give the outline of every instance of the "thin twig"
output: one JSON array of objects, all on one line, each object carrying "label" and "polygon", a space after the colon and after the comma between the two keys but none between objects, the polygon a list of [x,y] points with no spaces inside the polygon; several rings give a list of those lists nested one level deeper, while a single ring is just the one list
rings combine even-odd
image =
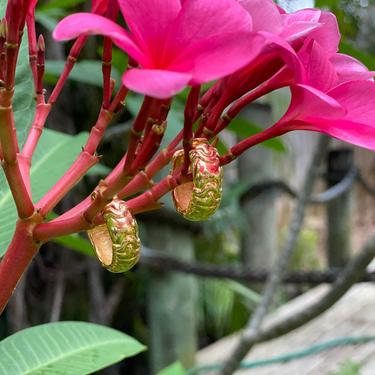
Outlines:
[{"label": "thin twig", "polygon": [[[142,246],[142,255],[140,260],[140,264],[145,267],[162,272],[175,271],[205,277],[227,278],[244,282],[259,283],[264,283],[269,276],[269,271],[260,269],[252,269],[240,267],[235,265],[231,266],[187,261],[179,259],[175,257],[166,255],[161,251]],[[286,273],[282,279],[283,284],[295,284],[318,285],[324,283],[334,283],[342,270],[334,268],[323,271],[294,271]],[[362,282],[375,282],[375,272],[366,272],[360,280]]]},{"label": "thin twig", "polygon": [[230,375],[237,369],[241,361],[247,354],[254,344],[247,339],[257,334],[260,330],[261,326],[280,284],[290,262],[297,239],[302,226],[306,207],[313,188],[315,177],[316,166],[318,165],[325,153],[329,142],[328,138],[324,136],[320,136],[319,142],[314,154],[311,164],[307,173],[302,191],[299,196],[296,208],[290,222],[289,231],[284,247],[280,252],[274,266],[271,271],[264,290],[261,301],[249,321],[241,338],[233,351],[225,362],[220,374],[225,375]]}]

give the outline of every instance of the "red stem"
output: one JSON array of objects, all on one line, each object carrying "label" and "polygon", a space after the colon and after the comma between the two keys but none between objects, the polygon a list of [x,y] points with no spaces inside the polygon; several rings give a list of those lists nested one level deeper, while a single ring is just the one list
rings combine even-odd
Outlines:
[{"label": "red stem", "polygon": [[279,136],[283,134],[287,131],[285,127],[280,126],[277,122],[276,124],[269,128],[248,138],[245,139],[232,147],[228,153],[220,158],[220,164],[224,165],[229,163],[235,159],[245,151],[250,148],[269,139]]},{"label": "red stem", "polygon": [[[161,151],[147,166],[144,172],[139,172],[136,177],[140,174],[146,173],[150,181],[155,174],[168,164],[173,154],[175,149],[182,139],[182,130],[171,142],[166,149]],[[79,222],[80,218],[89,207],[92,202],[90,195],[74,207],[53,221],[53,223],[62,222],[75,218],[75,220]],[[144,189],[144,188],[149,182],[145,185],[141,185],[139,179],[135,177],[118,192],[118,197],[123,198],[133,194]],[[125,156],[107,177],[104,181],[107,185],[111,185],[118,177],[122,172],[125,161]],[[94,211],[93,214],[97,214]],[[49,224],[42,224],[47,225]]]},{"label": "red stem", "polygon": [[87,40],[87,36],[79,36],[74,43],[71,49],[65,65],[64,69],[57,82],[49,98],[48,103],[53,104],[56,102],[57,98],[61,92],[75,63],[80,52]]},{"label": "red stem", "polygon": [[112,118],[112,114],[106,110],[102,109],[98,117],[98,119],[94,127],[92,128],[85,146],[76,160],[64,175],[36,205],[39,209],[40,213],[43,217],[55,207],[56,205],[90,168],[98,162],[99,158],[95,154],[97,148],[104,134],[104,132]]},{"label": "red stem", "polygon": [[167,124],[167,118],[170,108],[170,99],[160,102],[155,100],[153,108],[150,113],[150,118],[154,118],[155,114],[155,120],[151,120],[147,121],[147,125],[144,134],[144,141],[141,146],[137,152],[137,155],[130,168],[129,175],[132,176],[136,174],[140,170],[146,167],[147,164],[155,154],[159,148],[166,130]]},{"label": "red stem", "polygon": [[45,44],[44,39],[42,35],[39,35],[38,41],[37,62],[37,72],[36,87],[36,91],[37,95],[41,95],[43,98],[43,103],[44,101],[43,86],[43,82],[45,67]]},{"label": "red stem", "polygon": [[33,214],[34,210],[27,184],[25,184],[19,165],[19,151],[14,122],[14,117],[12,107],[13,90],[10,91],[4,88],[0,88],[0,142],[2,146],[2,154],[3,160],[2,165],[11,191],[16,205],[19,217],[26,218]]},{"label": "red stem", "polygon": [[147,120],[151,110],[154,99],[146,96],[144,100],[140,110],[133,124],[131,131],[129,143],[127,151],[126,156],[123,172],[124,175],[127,176],[131,168],[132,163],[134,159],[138,144],[142,133],[146,125]]},{"label": "red stem", "polygon": [[112,91],[111,82],[111,73],[112,51],[112,42],[110,38],[106,37],[104,38],[103,53],[102,63],[103,85],[103,101],[102,106],[105,110],[109,108]]},{"label": "red stem", "polygon": [[191,88],[188,96],[185,108],[184,115],[183,141],[184,155],[184,161],[182,169],[182,174],[187,174],[189,167],[190,163],[190,159],[189,155],[191,148],[193,136],[193,128],[194,120],[197,109],[199,99],[200,91],[201,86],[195,86]]},{"label": "red stem", "polygon": [[36,92],[37,90],[37,46],[35,26],[35,14],[34,9],[31,14],[28,15],[26,19],[27,23],[28,40],[29,50],[29,61],[34,81],[34,85]]},{"label": "red stem", "polygon": [[38,251],[40,245],[33,241],[32,234],[33,223],[29,221],[24,221],[20,220],[17,224],[15,233],[11,243],[5,255],[0,264],[0,314],[2,313],[19,281],[21,277]]},{"label": "red stem", "polygon": [[120,88],[112,101],[112,102],[109,108],[109,111],[113,113],[117,113],[121,107],[123,107],[124,104],[123,103],[129,91],[125,86],[121,85]]},{"label": "red stem", "polygon": [[[136,198],[127,201],[127,206],[134,216],[135,215],[142,212],[160,208],[161,204],[157,201],[167,193],[178,185],[190,181],[192,177],[191,175],[182,176],[181,173],[173,176],[169,175],[162,180],[152,188]],[[93,225],[101,223],[101,219],[97,217],[91,221],[87,221],[84,215],[77,215],[63,220],[60,218],[44,224],[39,224],[34,231],[34,239],[45,242],[55,237],[67,235],[91,228]]]},{"label": "red stem", "polygon": [[50,112],[52,108],[51,104],[45,104],[42,102],[36,106],[36,111],[32,126],[31,127],[25,144],[22,151],[22,155],[26,158],[31,159],[32,156],[35,150],[43,130],[45,123]]},{"label": "red stem", "polygon": [[232,104],[230,108],[226,112],[220,119],[217,124],[214,130],[213,134],[216,135],[222,131],[240,112],[243,108],[257,99],[278,88],[283,87],[281,86],[276,88],[265,84],[258,87],[252,91],[243,96]]}]

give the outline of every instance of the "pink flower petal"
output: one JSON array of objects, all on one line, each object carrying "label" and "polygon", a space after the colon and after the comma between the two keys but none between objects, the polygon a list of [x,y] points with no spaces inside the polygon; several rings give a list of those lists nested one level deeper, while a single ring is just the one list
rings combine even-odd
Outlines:
[{"label": "pink flower petal", "polygon": [[352,57],[344,54],[335,54],[330,59],[337,73],[339,80],[339,84],[351,80],[362,80],[370,79],[375,76],[375,72],[367,70],[369,69],[359,61]]},{"label": "pink flower petal", "polygon": [[326,92],[337,84],[338,78],[334,67],[329,58],[329,56],[318,43],[313,40],[309,40],[311,41],[305,44],[298,54],[305,68],[307,80],[306,83],[311,86],[323,92]]},{"label": "pink flower petal", "polygon": [[283,21],[285,26],[288,26],[293,24],[297,22],[307,22],[318,23],[322,13],[322,11],[318,9],[301,9],[303,10],[299,10],[292,13],[288,13],[283,16]]},{"label": "pink flower petal", "polygon": [[146,62],[146,57],[124,29],[112,21],[99,15],[88,13],[76,13],[65,18],[59,22],[53,32],[54,39],[60,41],[73,39],[83,34],[90,35],[101,35],[110,37],[120,48],[126,51],[129,55],[142,64]]},{"label": "pink flower petal", "polygon": [[123,74],[122,80],[125,86],[134,91],[145,95],[160,99],[165,99],[171,97],[185,88],[188,84],[192,77],[188,74],[174,72],[163,70],[132,69],[131,69]]},{"label": "pink flower petal", "polygon": [[253,22],[253,31],[264,31],[276,34],[279,34],[282,30],[283,25],[281,16],[279,10],[276,5],[272,0],[238,0],[243,7],[247,10],[251,17]]},{"label": "pink flower petal", "polygon": [[287,112],[278,122],[291,130],[295,128],[295,122],[302,121],[307,118],[317,116],[330,119],[338,119],[345,116],[346,112],[342,105],[337,101],[331,97],[312,87],[304,85],[292,85],[291,90],[292,96],[291,103]]},{"label": "pink flower petal", "polygon": [[342,84],[331,90],[326,94],[307,86],[297,85],[292,87],[292,101],[288,111],[276,126],[282,126],[286,131],[297,130],[306,130],[322,132],[339,139],[359,146],[375,150],[375,109],[372,104],[375,99],[375,83],[368,81],[351,81]]},{"label": "pink flower petal", "polygon": [[375,150],[375,127],[368,124],[342,119],[336,120],[335,121],[324,119],[311,117],[310,119],[306,119],[306,122],[298,124],[298,129],[305,130],[316,131],[327,134],[333,137],[346,142],[372,150]]},{"label": "pink flower petal", "polygon": [[319,20],[321,15],[321,11],[317,9],[304,9],[299,11],[287,14],[284,14],[281,16],[283,21],[284,27],[282,31],[281,36],[291,42],[298,40],[305,37],[313,30],[320,27]]},{"label": "pink flower petal", "polygon": [[281,36],[285,38],[290,42],[300,39],[307,36],[313,39],[319,43],[327,53],[332,54],[337,52],[340,39],[340,35],[336,18],[332,13],[318,10],[319,9],[304,9],[293,13],[282,15],[284,24],[284,29]]},{"label": "pink flower petal", "polygon": [[176,18],[180,11],[181,7],[180,0],[118,0],[120,8],[126,22],[140,47],[145,51],[152,56],[152,60],[155,62],[152,67],[156,68],[158,60],[162,58],[163,53],[167,36],[170,26]]},{"label": "pink flower petal", "polygon": [[341,104],[347,111],[345,119],[357,122],[375,125],[375,83],[370,81],[362,80],[357,81],[350,81],[342,84],[329,91],[327,94]]},{"label": "pink flower petal", "polygon": [[261,35],[265,36],[269,44],[264,50],[264,54],[271,52],[276,56],[278,56],[284,61],[286,65],[293,73],[294,78],[296,82],[301,83],[305,83],[306,79],[304,69],[300,59],[294,49],[290,45],[290,44],[281,37],[268,33],[262,32]]},{"label": "pink flower petal", "polygon": [[183,3],[181,11],[171,26],[168,42],[168,49],[178,51],[181,56],[186,48],[196,48],[197,44],[211,38],[219,35],[230,34],[250,32],[252,29],[252,21],[250,16],[242,6],[235,0],[220,0],[215,1],[209,0],[188,0]]},{"label": "pink flower petal", "polygon": [[247,92],[266,82],[268,87],[276,89],[295,82],[305,83],[304,69],[295,51],[285,40],[278,36],[267,32],[259,33],[266,38],[266,44],[258,56],[243,68],[224,79],[227,89],[226,95],[231,91],[233,101]]},{"label": "pink flower petal", "polygon": [[333,54],[337,52],[341,36],[339,30],[337,20],[335,15],[329,12],[323,11],[319,20],[322,25],[322,27],[312,31],[309,37],[313,38],[317,42],[321,45],[324,50],[329,54]]},{"label": "pink flower petal", "polygon": [[185,51],[181,58],[170,65],[170,69],[178,71],[190,73],[193,77],[192,84],[204,83],[233,73],[246,65],[257,56],[264,46],[265,40],[262,36],[254,33],[225,33],[227,34],[214,36],[201,42],[195,46]]}]

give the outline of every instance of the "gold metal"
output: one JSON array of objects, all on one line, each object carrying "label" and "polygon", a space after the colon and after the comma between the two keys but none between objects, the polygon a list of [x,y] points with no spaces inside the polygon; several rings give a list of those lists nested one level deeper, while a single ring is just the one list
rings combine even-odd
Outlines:
[{"label": "gold metal", "polygon": [[128,271],[138,262],[140,255],[140,240],[138,234],[138,227],[135,220],[129,211],[124,201],[115,198],[104,208],[103,213],[105,224],[100,225],[88,230],[88,235],[98,258],[104,267],[111,272],[120,273]]},{"label": "gold metal", "polygon": [[[209,144],[205,138],[195,138],[192,143],[192,148],[189,153],[190,161],[190,171],[193,176],[193,181],[180,185],[173,190],[172,195],[176,210],[185,218],[192,221],[198,221],[207,220],[219,207],[222,195],[223,172],[219,160],[219,155],[215,147]],[[172,159],[172,167],[173,171],[183,165],[184,159],[184,149],[176,151]]]}]

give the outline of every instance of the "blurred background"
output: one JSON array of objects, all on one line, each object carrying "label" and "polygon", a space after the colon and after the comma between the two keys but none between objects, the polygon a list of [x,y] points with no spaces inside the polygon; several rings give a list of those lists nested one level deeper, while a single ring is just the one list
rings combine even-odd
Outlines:
[{"label": "blurred background", "polygon": [[[186,222],[175,213],[169,197],[164,197],[165,207],[159,211],[137,216],[143,247],[142,260],[137,267],[123,275],[112,274],[103,269],[95,258],[85,235],[61,238],[44,246],[18,287],[0,321],[0,338],[32,325],[61,320],[91,321],[113,327],[137,338],[149,348],[147,352],[103,371],[104,374],[152,374],[178,359],[188,368],[195,364],[195,355],[200,349],[242,328],[257,304],[267,272],[285,236],[294,202],[293,194],[301,188],[317,139],[317,134],[298,132],[256,147],[225,169],[225,186],[221,209],[205,223]],[[375,230],[375,211],[374,198],[363,185],[375,186],[375,155],[370,152],[332,140],[330,150],[320,168],[316,194],[339,182],[355,165],[364,183],[354,182],[345,194],[327,204],[310,204],[290,271],[322,271],[334,267],[342,267]],[[50,156],[58,161],[66,155],[72,142],[83,142],[80,133],[89,131],[97,117],[101,101],[101,38],[90,38],[48,122],[48,128],[68,134],[64,139],[51,132],[40,145],[46,149],[55,142],[61,142],[60,152]],[[337,16],[342,34],[341,51],[357,57],[371,70],[375,70],[375,5],[373,0],[316,0],[280,0],[280,4],[288,11],[314,6],[332,10]],[[120,159],[126,149],[130,126],[143,98],[131,94],[124,110],[110,127],[101,146],[102,163],[86,176],[56,209],[56,213],[64,212],[89,194],[97,183]],[[40,0],[37,9],[38,30],[46,38],[46,80],[48,91],[62,70],[67,53],[67,45],[53,42],[51,32],[59,19],[68,13],[91,9],[86,0]],[[235,120],[219,141],[219,151],[223,152],[237,140],[246,137],[278,119],[288,105],[289,92],[281,90],[252,105]],[[171,139],[182,127],[185,91],[174,100],[164,143]],[[276,307],[285,303],[319,283],[301,278],[302,282],[285,284],[278,295]],[[119,82],[127,57],[115,50],[113,57],[114,76]],[[235,275],[233,269],[248,270],[247,282]],[[360,366],[354,369],[352,374],[360,373]],[[217,267],[200,267],[208,263]],[[62,166],[56,165],[55,174]],[[202,275],[187,274],[197,272]]]}]

